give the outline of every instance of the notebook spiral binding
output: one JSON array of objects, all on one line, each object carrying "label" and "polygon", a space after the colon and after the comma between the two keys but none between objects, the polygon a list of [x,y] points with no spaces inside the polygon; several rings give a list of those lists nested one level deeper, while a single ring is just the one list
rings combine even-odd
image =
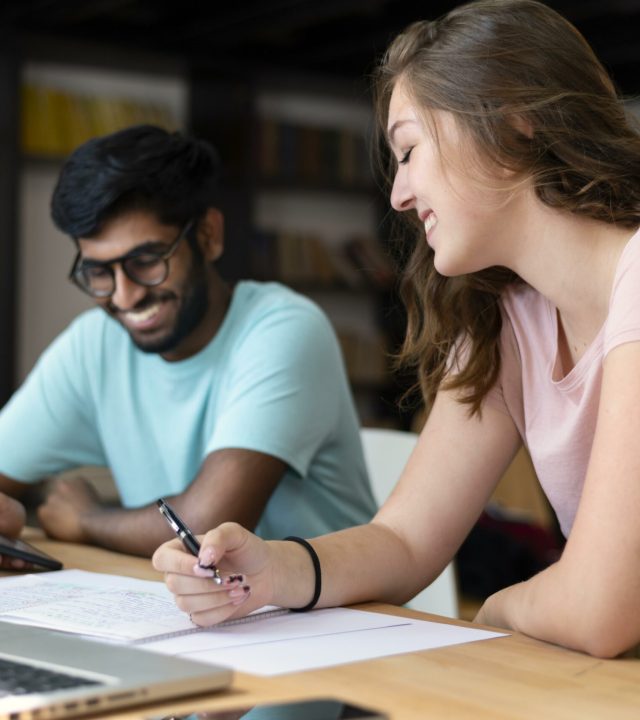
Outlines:
[{"label": "notebook spiral binding", "polygon": [[261,620],[290,613],[289,608],[274,608],[269,610],[259,611],[240,618],[231,619],[210,627],[204,627],[196,626],[192,628],[184,629],[146,637],[136,640],[131,644],[138,645],[160,641],[203,632],[214,632],[220,628],[251,623]]}]

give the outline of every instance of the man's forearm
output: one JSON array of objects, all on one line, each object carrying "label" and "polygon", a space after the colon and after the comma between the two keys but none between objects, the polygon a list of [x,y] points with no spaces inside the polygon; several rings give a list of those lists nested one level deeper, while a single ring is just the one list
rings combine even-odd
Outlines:
[{"label": "man's forearm", "polygon": [[172,533],[154,505],[138,509],[106,508],[102,507],[94,510],[82,517],[81,522],[82,528],[88,542],[119,552],[150,557],[159,545],[173,537]]},{"label": "man's forearm", "polygon": [[[121,552],[150,557],[160,544],[172,538],[173,534],[154,504],[138,509],[126,509],[105,507],[96,490],[85,478],[59,478],[53,485],[45,501],[38,509],[38,517],[43,528],[50,536],[65,541],[90,543]],[[203,533],[225,521],[234,521],[253,529],[286,467],[282,460],[251,451],[230,449],[216,452],[207,457],[197,478],[183,493],[167,497],[171,505],[195,533]]]},{"label": "man's forearm", "polygon": [[29,488],[29,483],[19,482],[8,477],[0,473],[0,492],[17,499],[22,497],[26,493]]}]

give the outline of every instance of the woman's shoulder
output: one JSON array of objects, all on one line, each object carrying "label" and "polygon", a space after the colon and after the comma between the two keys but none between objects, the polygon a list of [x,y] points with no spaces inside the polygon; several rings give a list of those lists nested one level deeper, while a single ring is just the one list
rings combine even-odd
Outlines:
[{"label": "woman's shoulder", "polygon": [[613,291],[624,280],[625,276],[630,274],[634,276],[640,274],[640,228],[629,238],[620,255],[615,274]]},{"label": "woman's shoulder", "polygon": [[604,350],[605,354],[621,343],[640,340],[640,232],[636,232],[630,239],[621,254],[618,263],[609,300],[609,306],[608,313],[604,328]]}]

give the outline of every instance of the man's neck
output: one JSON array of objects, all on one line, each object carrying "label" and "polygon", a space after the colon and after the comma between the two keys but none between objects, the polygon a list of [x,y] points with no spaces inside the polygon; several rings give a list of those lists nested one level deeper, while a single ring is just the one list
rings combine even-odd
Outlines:
[{"label": "man's neck", "polygon": [[161,353],[161,357],[168,362],[174,362],[184,360],[195,355],[205,348],[218,332],[226,316],[230,305],[232,294],[232,287],[218,276],[209,286],[207,311],[194,330],[174,349],[165,353]]}]

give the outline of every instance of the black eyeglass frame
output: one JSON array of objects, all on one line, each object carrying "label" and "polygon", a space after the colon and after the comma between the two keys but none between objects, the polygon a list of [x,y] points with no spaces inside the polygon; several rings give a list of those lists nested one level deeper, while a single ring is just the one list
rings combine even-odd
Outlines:
[{"label": "black eyeglass frame", "polygon": [[[123,255],[104,262],[98,261],[90,261],[91,266],[100,268],[108,272],[111,278],[112,284],[111,290],[107,292],[93,290],[82,279],[82,254],[79,249],[67,278],[83,292],[95,298],[107,298],[112,296],[116,289],[115,272],[112,265],[120,264],[124,273],[132,282],[145,287],[153,287],[159,285],[167,279],[170,270],[169,261],[176,251],[182,239],[187,235],[194,225],[194,220],[190,219],[182,228],[176,238],[164,252],[156,252],[152,250],[135,249]],[[151,282],[142,280],[128,269],[127,260],[136,258],[143,255],[153,256],[164,264],[164,271],[158,279]]]}]

